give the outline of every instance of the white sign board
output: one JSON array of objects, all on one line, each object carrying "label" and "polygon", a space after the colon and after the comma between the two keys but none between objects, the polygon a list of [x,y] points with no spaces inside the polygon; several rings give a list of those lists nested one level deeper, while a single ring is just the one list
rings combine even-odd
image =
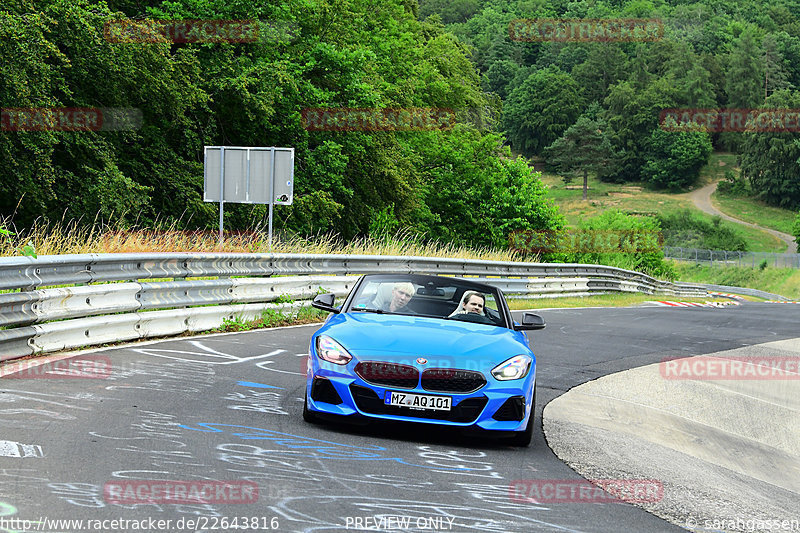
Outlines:
[{"label": "white sign board", "polygon": [[206,146],[204,156],[204,202],[219,202],[219,226],[220,242],[223,238],[224,203],[269,204],[269,245],[271,251],[273,212],[273,205],[291,205],[293,198],[294,148]]},{"label": "white sign board", "polygon": [[294,149],[273,147],[233,147],[205,146],[204,180],[204,202],[215,202],[291,205],[293,198]]}]

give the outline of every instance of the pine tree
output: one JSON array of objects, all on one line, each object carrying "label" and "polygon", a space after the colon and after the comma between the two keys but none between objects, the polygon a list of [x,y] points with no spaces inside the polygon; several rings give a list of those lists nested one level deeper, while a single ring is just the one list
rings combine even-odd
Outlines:
[{"label": "pine tree", "polygon": [[761,57],[762,53],[751,30],[746,30],[734,42],[728,60],[728,68],[726,74],[726,91],[728,98],[728,105],[734,108],[749,108],[756,107],[763,102],[763,90],[764,70]]},{"label": "pine tree", "polygon": [[603,121],[582,115],[575,123],[566,130],[562,136],[545,149],[545,154],[548,163],[567,173],[583,173],[583,199],[587,201],[588,193],[588,171],[596,172],[610,163],[614,158],[614,151],[608,136],[608,129]]}]

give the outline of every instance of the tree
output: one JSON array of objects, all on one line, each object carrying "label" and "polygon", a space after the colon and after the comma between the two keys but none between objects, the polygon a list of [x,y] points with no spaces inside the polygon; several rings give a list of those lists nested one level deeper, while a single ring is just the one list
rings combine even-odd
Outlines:
[{"label": "tree", "polygon": [[[706,131],[666,131],[658,127],[652,133],[649,139],[647,160],[642,170],[642,179],[658,187],[667,188],[676,191],[684,189],[696,182],[701,168],[707,163],[712,150],[711,139]],[[666,126],[670,129],[674,129],[677,123],[669,117]]]},{"label": "tree", "polygon": [[763,102],[763,90],[764,70],[761,57],[762,53],[755,38],[753,30],[747,29],[733,43],[732,49],[728,57],[728,67],[726,73],[726,91],[728,98],[728,106],[735,108],[751,108],[756,107]]},{"label": "tree", "polygon": [[588,54],[585,60],[573,68],[571,74],[583,89],[584,94],[588,102],[601,100],[606,96],[611,85],[626,77],[628,64],[628,58],[619,45],[614,43],[589,43],[588,48]]},{"label": "tree", "polygon": [[[796,209],[800,204],[800,182],[797,178],[800,174],[800,136],[795,131],[773,132],[753,129],[744,133],[740,156],[742,175],[749,180],[751,190],[760,198],[769,204],[792,209]],[[767,108],[782,110],[800,108],[800,92],[785,90],[776,92],[767,99]]]},{"label": "tree", "polygon": [[588,172],[597,172],[608,165],[614,157],[614,152],[608,136],[607,127],[603,121],[592,119],[586,116],[581,116],[575,123],[567,129],[563,136],[546,148],[544,152],[548,163],[554,166],[564,173],[581,172],[583,176],[583,200],[587,200],[588,182]]},{"label": "tree", "polygon": [[641,170],[647,160],[647,145],[650,135],[659,125],[659,116],[663,110],[676,107],[680,94],[680,89],[673,84],[670,78],[657,78],[638,91],[629,80],[613,86],[605,102],[608,109],[602,114],[613,132],[611,137],[613,146],[618,154],[615,164],[603,169],[599,175],[600,179],[615,182],[636,181],[641,179]]},{"label": "tree", "polygon": [[682,86],[682,93],[684,102],[690,107],[703,108],[711,108],[716,105],[715,92],[714,87],[710,80],[710,75],[700,62],[696,62],[686,74]]},{"label": "tree", "polygon": [[512,90],[505,106],[503,124],[514,149],[526,155],[536,155],[558,138],[577,119],[583,108],[583,100],[579,86],[570,75],[552,66],[546,69],[533,72],[517,87]]},{"label": "tree", "polygon": [[772,34],[767,34],[762,41],[762,47],[763,51],[762,58],[764,69],[764,102],[773,93],[777,90],[786,89],[792,87],[788,80],[788,75],[784,66],[784,59],[779,49],[779,45],[776,37]]}]

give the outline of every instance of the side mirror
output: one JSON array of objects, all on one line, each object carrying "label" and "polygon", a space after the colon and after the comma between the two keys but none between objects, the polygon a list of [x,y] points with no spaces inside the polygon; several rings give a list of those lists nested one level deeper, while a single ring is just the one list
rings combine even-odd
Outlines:
[{"label": "side mirror", "polygon": [[540,316],[534,313],[528,312],[524,312],[522,316],[521,324],[515,324],[514,329],[518,331],[529,330],[537,330],[544,329],[546,326],[544,319]]},{"label": "side mirror", "polygon": [[334,307],[335,295],[331,293],[323,293],[325,294],[320,294],[315,297],[312,302],[312,307],[325,311],[333,313],[339,313],[341,309]]}]

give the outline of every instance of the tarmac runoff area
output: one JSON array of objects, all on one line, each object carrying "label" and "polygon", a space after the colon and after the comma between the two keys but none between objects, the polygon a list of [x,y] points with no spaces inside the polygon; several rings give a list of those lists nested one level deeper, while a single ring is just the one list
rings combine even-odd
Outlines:
[{"label": "tarmac runoff area", "polygon": [[[548,443],[558,457],[587,479],[656,479],[663,487],[663,498],[635,505],[691,531],[800,531],[800,377],[796,363],[800,358],[800,339],[790,339],[641,367],[611,375],[577,386],[545,406],[542,426]],[[763,368],[737,366],[736,362],[755,357]],[[785,372],[765,371],[764,364],[783,365]],[[687,379],[687,372],[694,372],[695,379]]]}]

